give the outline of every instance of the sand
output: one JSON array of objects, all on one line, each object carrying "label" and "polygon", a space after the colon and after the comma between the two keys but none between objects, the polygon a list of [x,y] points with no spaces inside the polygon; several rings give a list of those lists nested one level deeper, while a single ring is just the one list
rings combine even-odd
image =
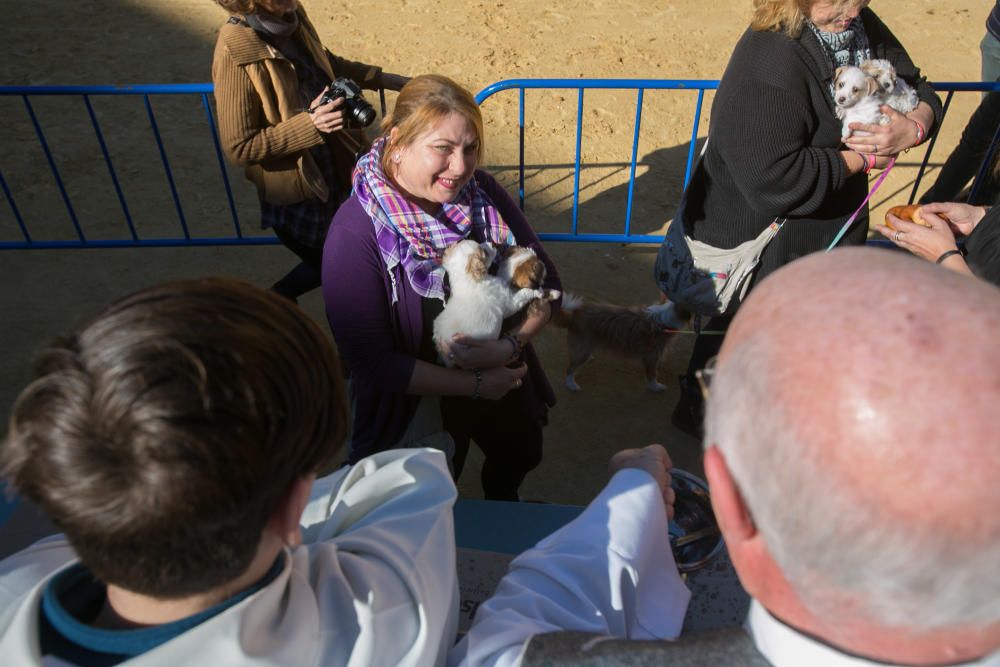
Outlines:
[{"label": "sand", "polygon": [[[498,80],[518,77],[718,79],[748,18],[749,0],[571,2],[399,0],[363,3],[340,0],[311,0],[306,6],[325,43],[338,54],[408,75],[441,71],[477,91]],[[0,31],[7,55],[0,63],[0,83],[41,85],[207,82],[216,31],[227,15],[210,0],[77,0],[35,0],[5,14]],[[0,412],[5,412],[28,376],[29,360],[41,341],[64,330],[111,299],[136,287],[172,277],[226,272],[266,286],[292,263],[282,247],[245,248],[79,251],[19,251],[0,254],[0,285],[5,315],[0,373]],[[676,375],[685,365],[691,336],[684,336],[662,363],[661,378],[671,389],[662,395],[646,392],[639,362],[602,354],[577,375],[584,391],[573,395],[561,387],[565,353],[561,331],[547,331],[537,343],[559,398],[547,429],[545,461],[524,483],[524,496],[556,502],[584,503],[604,484],[606,459],[617,449],[658,441],[667,445],[679,466],[700,471],[698,442],[670,428],[668,416],[676,396]],[[624,221],[624,192],[631,156],[636,100],[635,91],[588,92],[585,99],[579,207],[581,231],[619,231]],[[990,3],[969,0],[892,2],[876,0],[870,5],[887,22],[931,80],[966,81],[979,79],[979,43]],[[575,150],[576,91],[570,90],[527,94],[528,215],[539,230],[567,231],[573,206],[572,166]],[[634,231],[656,233],[668,222],[681,190],[695,97],[688,91],[647,93],[638,150]],[[80,200],[76,211],[92,235],[121,236],[121,212],[107,185],[96,144],[80,101],[40,100],[35,104],[57,159]],[[650,275],[655,246],[552,243],[548,247],[559,267],[566,288],[592,298],[618,303],[650,303],[658,296]],[[157,111],[175,122],[163,131],[189,221],[204,228],[224,230],[230,223],[224,197],[211,176],[215,161],[198,100],[156,100]],[[44,237],[66,237],[67,214],[48,177],[30,177],[32,166],[44,164],[20,99],[1,99],[0,164],[25,214]],[[109,122],[107,144],[123,163],[123,180],[130,206],[143,230],[176,223],[163,174],[151,179],[142,168],[157,159],[138,100],[127,113],[95,98],[98,115]],[[501,93],[483,103],[487,126],[487,166],[511,185],[517,160],[516,93]],[[888,203],[902,203],[908,196],[923,148],[906,153],[874,200],[876,220]],[[979,95],[957,95],[932,164],[939,164],[955,142]],[[253,231],[256,214],[252,188],[233,170],[230,174],[245,224]],[[460,484],[463,495],[479,495],[475,457]],[[7,204],[0,207],[0,236],[17,237]],[[303,302],[311,314],[322,321],[322,304],[315,293]],[[699,136],[708,130],[706,112]]]}]

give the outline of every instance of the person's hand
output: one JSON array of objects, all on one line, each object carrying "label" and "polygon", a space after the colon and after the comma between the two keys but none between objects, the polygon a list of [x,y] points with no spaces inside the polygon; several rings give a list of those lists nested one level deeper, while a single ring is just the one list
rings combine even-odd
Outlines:
[{"label": "person's hand", "polygon": [[390,90],[399,91],[411,78],[402,75],[385,72],[383,71],[381,74],[380,82],[383,88]]},{"label": "person's hand", "polygon": [[894,230],[884,224],[875,226],[876,230],[895,244],[926,260],[933,262],[945,252],[957,249],[955,237],[950,227],[943,219],[936,215],[924,215],[923,208],[920,215],[924,221],[932,226],[928,228],[915,223],[903,220],[891,214],[887,217],[892,223]]},{"label": "person's hand", "polygon": [[672,519],[674,515],[674,504],[677,496],[671,485],[671,474],[672,462],[665,448],[657,443],[641,448],[625,449],[615,454],[608,463],[609,476],[613,476],[619,471],[626,468],[634,468],[646,471],[654,478],[660,488],[666,508],[668,519]]},{"label": "person's hand", "polygon": [[481,380],[479,388],[480,397],[491,400],[497,400],[503,397],[509,392],[522,386],[524,377],[527,373],[527,365],[523,363],[513,368],[502,366],[494,368],[486,368],[481,370]]},{"label": "person's hand", "polygon": [[339,130],[344,127],[344,114],[341,108],[344,102],[344,98],[336,98],[321,106],[320,103],[327,90],[326,89],[312,101],[309,109],[311,120],[318,131],[322,133],[331,133]]},{"label": "person's hand", "polygon": [[972,232],[985,216],[986,211],[985,207],[953,202],[939,202],[923,205],[920,210],[921,216],[930,223],[932,218],[937,219],[944,218],[953,231],[960,235],[967,236]]},{"label": "person's hand", "polygon": [[461,334],[456,334],[446,347],[449,360],[456,366],[465,369],[478,368],[482,369],[503,366],[512,360],[515,350],[508,339],[490,340],[477,339]]},{"label": "person's hand", "polygon": [[[849,148],[863,154],[876,154],[876,168],[884,168],[888,162],[888,157],[894,156],[906,149],[910,148],[917,144],[917,131],[915,122],[888,106],[884,105],[879,108],[891,121],[886,125],[870,124],[855,122],[849,125],[850,129],[868,133],[870,136],[862,136],[855,132],[844,144]],[[878,158],[885,158],[881,165]]]}]

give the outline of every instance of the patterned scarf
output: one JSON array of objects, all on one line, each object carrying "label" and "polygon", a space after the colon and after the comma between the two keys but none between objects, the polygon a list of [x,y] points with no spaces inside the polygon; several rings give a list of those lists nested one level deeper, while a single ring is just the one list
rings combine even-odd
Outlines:
[{"label": "patterned scarf", "polygon": [[253,14],[249,14],[244,17],[249,25],[257,32],[262,32],[270,36],[280,44],[293,34],[298,27],[298,14],[294,12],[289,12],[281,16],[276,16],[263,11]]},{"label": "patterned scarf", "polygon": [[421,297],[445,300],[444,279],[445,271],[439,262],[444,250],[453,243],[470,237],[491,242],[496,245],[515,245],[514,236],[494,205],[473,178],[465,185],[452,202],[444,203],[435,215],[430,215],[404,197],[383,171],[380,161],[387,141],[382,136],[373,145],[370,151],[360,159],[355,168],[353,178],[354,193],[372,220],[380,253],[384,261],[392,283],[392,304],[399,300],[393,270],[400,262],[412,287]]},{"label": "patterned scarf", "polygon": [[846,31],[837,33],[820,31],[812,21],[806,20],[806,24],[817,38],[826,51],[835,69],[842,66],[850,65],[859,66],[863,61],[871,59],[871,52],[866,34],[860,17],[855,17]]}]

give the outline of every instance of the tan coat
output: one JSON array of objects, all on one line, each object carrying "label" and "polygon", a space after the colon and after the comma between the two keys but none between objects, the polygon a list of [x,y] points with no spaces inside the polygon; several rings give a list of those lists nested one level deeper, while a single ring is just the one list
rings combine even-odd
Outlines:
[{"label": "tan coat", "polygon": [[[259,37],[252,28],[243,23],[227,22],[220,30],[213,59],[212,70],[221,142],[226,154],[233,163],[244,166],[246,178],[255,184],[262,199],[276,205],[294,204],[307,199],[328,200],[329,189],[313,158],[306,149],[323,143],[324,137],[314,126],[308,113],[302,108],[296,72],[292,63]],[[319,66],[332,78],[346,76],[356,81],[360,87],[374,90],[380,87],[381,69],[334,56],[324,48],[313,26],[300,4],[298,35]],[[349,189],[351,169],[357,153],[367,149],[367,142],[361,130],[341,130],[330,136],[329,141],[343,186]]]}]

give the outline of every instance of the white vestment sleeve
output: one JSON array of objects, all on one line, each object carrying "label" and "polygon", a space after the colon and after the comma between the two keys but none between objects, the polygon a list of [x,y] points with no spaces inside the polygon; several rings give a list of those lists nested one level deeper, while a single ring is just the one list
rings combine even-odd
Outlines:
[{"label": "white vestment sleeve", "polygon": [[347,664],[368,665],[385,664],[418,666],[443,664],[457,632],[458,596],[453,513],[456,492],[443,453],[433,449],[402,449],[377,453],[316,482],[302,519],[304,540],[310,553],[312,579],[327,582],[316,587],[321,616],[339,625],[340,643],[353,650]]},{"label": "white vestment sleeve", "polygon": [[531,635],[568,630],[635,639],[675,639],[680,632],[691,594],[678,574],[669,543],[668,523],[660,489],[650,474],[633,468],[619,471],[600,494],[580,516],[514,560],[493,597],[479,606],[471,629],[449,656],[450,665],[475,666],[516,666]]}]

